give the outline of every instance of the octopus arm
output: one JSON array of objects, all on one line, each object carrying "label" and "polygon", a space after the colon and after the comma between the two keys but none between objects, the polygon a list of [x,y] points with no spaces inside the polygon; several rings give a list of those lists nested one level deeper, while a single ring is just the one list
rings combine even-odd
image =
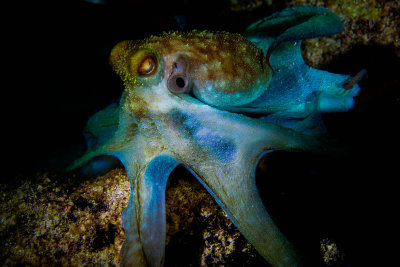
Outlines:
[{"label": "octopus arm", "polygon": [[[278,228],[268,213],[263,204],[258,191],[255,179],[255,171],[259,160],[264,154],[274,150],[316,151],[323,152],[327,147],[317,139],[273,124],[249,119],[248,123],[245,128],[240,121],[236,125],[241,131],[241,136],[247,138],[235,138],[235,132],[226,128],[232,124],[228,121],[219,123],[218,128],[226,133],[225,140],[233,140],[235,157],[224,158],[208,155],[208,159],[199,161],[187,159],[182,160],[185,165],[206,188],[240,231],[265,259],[274,266],[301,266],[304,260],[302,256]],[[193,158],[202,158],[197,153]],[[213,125],[210,121],[206,125]]]},{"label": "octopus arm", "polygon": [[119,164],[118,158],[113,150],[107,145],[113,138],[118,129],[119,119],[119,106],[114,103],[104,109],[99,111],[90,117],[83,132],[85,138],[87,149],[86,153],[67,168],[67,172],[79,168],[81,174],[88,176],[98,176],[103,174],[115,166]]},{"label": "octopus arm", "polygon": [[250,40],[260,42],[264,41],[263,48],[264,52],[267,52],[271,45],[275,47],[279,44],[285,42],[313,38],[326,35],[339,33],[343,30],[343,26],[339,17],[327,9],[322,7],[302,6],[298,7],[291,7],[275,13],[252,24],[246,29],[246,35]]},{"label": "octopus arm", "polygon": [[342,32],[343,26],[340,18],[330,11],[322,7],[309,7],[291,7],[260,20],[249,26],[246,30],[247,37],[265,52],[268,65],[272,68],[273,72],[271,80],[265,91],[254,101],[237,109],[250,113],[254,110],[259,113],[265,114],[264,120],[284,126],[306,134],[317,136],[325,134],[325,127],[322,121],[320,113],[331,112],[345,112],[354,106],[354,98],[360,90],[358,84],[359,78],[348,75],[337,74],[315,69],[307,65],[303,60],[300,49],[301,40]]},{"label": "octopus arm", "polygon": [[94,150],[105,144],[109,139],[113,137],[116,132],[118,128],[119,120],[119,114],[120,106],[114,103],[99,111],[90,117],[84,130],[84,134],[87,144],[88,150]]},{"label": "octopus arm", "polygon": [[245,237],[272,266],[298,266],[302,264],[303,260],[302,256],[282,233],[273,221],[263,205],[261,198],[258,192],[254,175],[255,166],[259,159],[253,158],[246,159],[243,168],[224,168],[220,166],[207,166],[204,171],[202,167],[193,169],[188,168],[213,196],[217,202],[226,213],[230,219]]},{"label": "octopus arm", "polygon": [[94,115],[90,118],[85,130],[88,151],[68,168],[69,170],[78,169],[80,173],[91,177],[101,175],[114,166],[116,162],[122,163],[128,174],[130,180],[131,192],[127,207],[123,213],[123,225],[125,232],[125,240],[121,250],[122,266],[162,266],[164,259],[164,253],[166,229],[165,204],[165,189],[167,180],[172,170],[180,163],[169,155],[154,155],[149,158],[142,152],[146,149],[141,146],[140,138],[127,141],[124,127],[118,127],[119,106],[112,105]]},{"label": "octopus arm", "polygon": [[123,225],[125,232],[125,240],[121,250],[121,266],[162,266],[164,259],[164,253],[166,230],[165,199],[165,191],[167,180],[171,172],[180,162],[167,155],[160,155],[153,158],[145,167],[140,167],[133,162],[130,156],[124,164],[131,182],[131,193],[127,207],[123,213]]}]

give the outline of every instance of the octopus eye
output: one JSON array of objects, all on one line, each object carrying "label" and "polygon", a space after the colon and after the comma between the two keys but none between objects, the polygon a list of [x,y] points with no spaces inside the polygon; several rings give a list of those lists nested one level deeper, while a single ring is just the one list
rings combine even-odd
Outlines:
[{"label": "octopus eye", "polygon": [[173,71],[168,79],[167,84],[167,86],[170,92],[175,93],[188,93],[190,90],[190,84],[187,72],[188,67],[188,63],[187,62],[183,57],[180,57],[175,63]]},{"label": "octopus eye", "polygon": [[157,65],[156,60],[154,56],[148,55],[150,56],[145,57],[140,64],[137,70],[138,74],[142,76],[149,76],[155,74],[156,68],[157,70]]}]

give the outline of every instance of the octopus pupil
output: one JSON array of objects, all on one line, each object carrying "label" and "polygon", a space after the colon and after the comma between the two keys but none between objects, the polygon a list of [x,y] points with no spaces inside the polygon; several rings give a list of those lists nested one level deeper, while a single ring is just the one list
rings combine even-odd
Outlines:
[{"label": "octopus pupil", "polygon": [[180,88],[184,88],[185,86],[185,82],[183,78],[182,77],[178,77],[176,80],[176,85]]}]

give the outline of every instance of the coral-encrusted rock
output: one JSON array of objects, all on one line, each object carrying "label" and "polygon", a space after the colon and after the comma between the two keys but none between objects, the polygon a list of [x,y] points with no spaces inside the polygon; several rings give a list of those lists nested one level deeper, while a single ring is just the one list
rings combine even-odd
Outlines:
[{"label": "coral-encrusted rock", "polygon": [[[4,267],[21,264],[37,266],[48,265],[81,266],[89,264],[98,264],[102,266],[117,266],[120,261],[119,253],[124,238],[121,216],[122,210],[126,207],[130,191],[128,178],[124,169],[115,169],[100,177],[91,179],[81,183],[77,177],[61,181],[57,177],[47,174],[39,174],[32,180],[25,181],[17,189],[0,188],[1,197],[0,254],[0,261]],[[166,193],[167,213],[167,243],[166,264],[174,266],[193,264],[198,265],[214,265],[229,264],[233,260],[247,262],[257,262],[266,263],[240,234],[206,190],[186,171],[179,169],[172,176]],[[186,251],[187,255],[182,255],[182,250]]]},{"label": "coral-encrusted rock", "polygon": [[[400,1],[389,1],[369,0],[365,1],[349,0],[334,0],[330,1],[316,0],[296,0],[282,1],[260,0],[230,0],[231,13],[246,12],[251,13],[262,9],[270,11],[279,10],[285,7],[298,6],[324,6],[339,16],[342,20],[344,28],[342,33],[332,36],[328,36],[312,39],[303,40],[303,57],[308,64],[315,67],[320,67],[331,62],[334,57],[347,52],[357,45],[377,45],[391,48],[396,56],[400,56]],[[257,12],[265,16],[263,12]]]},{"label": "coral-encrusted rock", "polygon": [[125,173],[117,169],[97,179],[92,179],[81,184],[75,179],[70,179],[62,183],[48,174],[38,175],[35,180],[28,180],[16,189],[11,190],[1,189],[1,223],[0,227],[1,251],[0,258],[3,266],[19,264],[38,266],[48,265],[81,266],[91,263],[109,266],[118,265],[119,261],[119,251],[123,241],[124,235],[121,229],[121,213],[127,203],[129,192],[129,182]]},{"label": "coral-encrusted rock", "polygon": [[244,238],[222,210],[215,202],[213,198],[205,189],[188,171],[178,167],[171,175],[166,194],[167,222],[166,266],[186,266],[190,265],[199,266],[219,266],[224,265],[228,266],[237,265],[252,264],[255,266],[265,266],[266,262]]},{"label": "coral-encrusted rock", "polygon": [[287,2],[287,6],[309,5],[326,7],[339,16],[342,20],[344,28],[343,32],[334,36],[324,37],[306,40],[304,41],[303,54],[306,62],[311,65],[317,67],[329,63],[335,57],[340,54],[344,54],[357,45],[376,45],[388,47],[393,49],[394,53],[400,56],[400,16],[398,11],[400,7],[400,1],[379,1],[375,0],[359,1],[338,0],[334,1],[310,0],[293,0]]}]

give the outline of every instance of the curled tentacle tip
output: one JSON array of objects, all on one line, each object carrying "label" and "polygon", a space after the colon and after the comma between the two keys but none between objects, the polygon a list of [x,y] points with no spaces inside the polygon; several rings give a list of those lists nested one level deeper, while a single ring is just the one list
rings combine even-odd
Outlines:
[{"label": "curled tentacle tip", "polygon": [[357,73],[352,79],[346,82],[342,85],[342,88],[349,90],[353,88],[354,84],[359,82],[366,74],[367,73],[366,69],[363,69]]}]

